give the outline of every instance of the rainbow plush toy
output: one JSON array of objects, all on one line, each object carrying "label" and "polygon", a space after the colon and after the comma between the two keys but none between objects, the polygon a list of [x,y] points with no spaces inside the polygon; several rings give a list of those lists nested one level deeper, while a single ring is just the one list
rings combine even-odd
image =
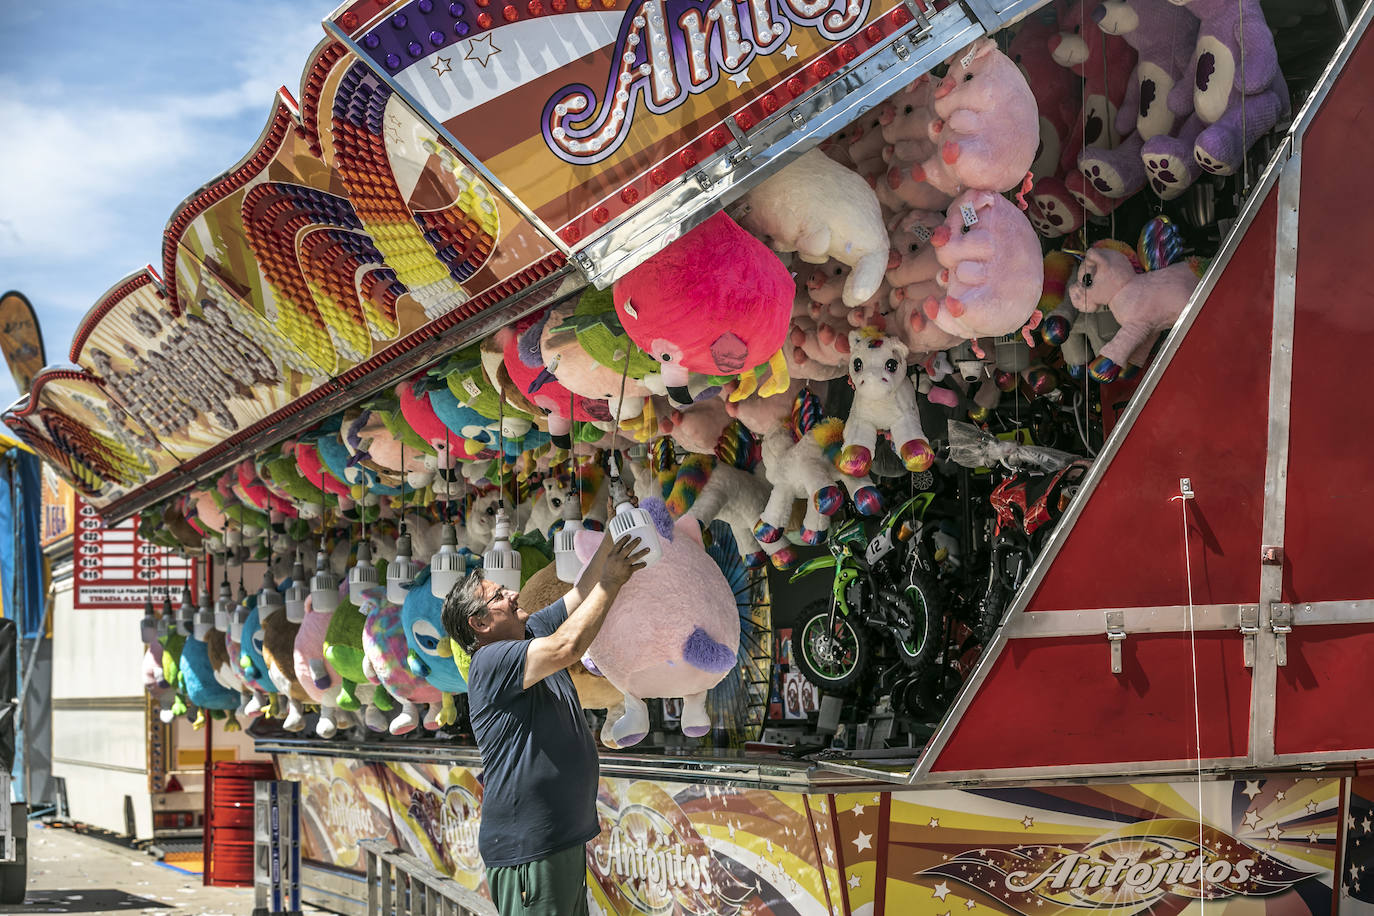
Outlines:
[{"label": "rainbow plush toy", "polygon": [[450,697],[445,698],[438,689],[411,672],[408,662],[409,649],[402,623],[401,606],[386,602],[384,592],[369,588],[358,611],[366,616],[363,632],[364,669],[372,683],[384,685],[391,694],[401,701],[401,711],[390,721],[389,730],[392,735],[402,735],[414,730],[422,720],[416,704],[429,704],[429,712],[422,721],[425,729],[434,730],[442,724],[451,724],[456,717]]}]

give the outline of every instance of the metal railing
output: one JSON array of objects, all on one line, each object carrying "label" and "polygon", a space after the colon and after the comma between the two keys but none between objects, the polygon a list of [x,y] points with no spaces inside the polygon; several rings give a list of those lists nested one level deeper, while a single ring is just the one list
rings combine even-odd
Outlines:
[{"label": "metal railing", "polygon": [[495,906],[475,892],[468,890],[434,868],[432,864],[379,839],[363,839],[358,843],[365,859],[367,882],[367,900],[366,913],[370,916],[498,916]]}]

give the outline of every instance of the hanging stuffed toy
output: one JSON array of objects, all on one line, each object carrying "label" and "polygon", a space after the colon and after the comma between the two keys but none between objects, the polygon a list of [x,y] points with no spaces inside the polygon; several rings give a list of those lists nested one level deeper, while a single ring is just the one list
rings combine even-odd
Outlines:
[{"label": "hanging stuffed toy", "polygon": [[[388,731],[395,736],[408,733],[422,723],[426,730],[435,730],[441,725],[441,716],[448,717],[451,725],[453,709],[450,697],[446,711],[441,706],[443,698],[439,690],[411,671],[408,662],[409,650],[402,624],[401,606],[387,603],[383,589],[368,589],[358,611],[365,616],[363,632],[364,669],[373,684],[383,685],[390,694],[401,701],[401,711],[391,720]],[[422,718],[417,704],[428,704],[428,713]]]},{"label": "hanging stuffed toy", "polygon": [[1076,309],[1088,313],[1107,307],[1122,327],[1101,349],[1099,357],[1090,365],[1089,373],[1100,382],[1114,381],[1126,365],[1143,366],[1155,339],[1176,322],[1200,281],[1203,264],[1194,258],[1142,273],[1137,270],[1138,261],[1133,250],[1121,242],[1109,244],[1099,243],[1086,253],[1077,275],[1069,287],[1069,297]]},{"label": "hanging stuffed toy", "polygon": [[907,378],[907,348],[900,340],[883,336],[869,328],[849,334],[851,356],[849,378],[855,392],[849,415],[844,424],[844,444],[837,461],[838,468],[849,476],[863,476],[869,473],[878,432],[888,431],[898,455],[908,470],[917,473],[929,469],[934,460],[934,453],[921,427],[915,386]]},{"label": "hanging stuffed toy", "polygon": [[[622,587],[586,655],[592,666],[623,694],[626,713],[611,726],[611,737],[618,747],[633,745],[648,735],[649,720],[645,697],[683,697],[681,725],[684,734],[695,738],[708,733],[712,724],[705,709],[706,691],[721,681],[736,664],[740,635],[740,623],[732,589],[703,546],[699,523],[686,517],[674,525],[663,502],[644,498],[639,505],[654,519],[663,553],[657,562],[636,574]],[[586,564],[605,533],[578,531],[575,541],[578,558]]]},{"label": "hanging stuffed toy", "polygon": [[261,640],[255,647],[266,666],[267,676],[287,704],[287,712],[282,724],[283,729],[293,732],[305,729],[303,704],[311,702],[311,696],[303,688],[296,676],[294,649],[299,625],[290,621],[280,602],[263,613],[264,605],[260,601],[256,612],[259,616]]},{"label": "hanging stuffed toy", "polygon": [[1100,349],[1120,328],[1108,309],[1102,309],[1091,313],[1077,311],[1068,295],[1068,284],[1077,268],[1077,261],[1070,253],[1055,250],[1044,257],[1045,277],[1039,309],[1046,316],[1040,328],[1041,338],[1049,345],[1059,347],[1066,371],[1072,378],[1081,379],[1085,376],[1088,364],[1095,358]]},{"label": "hanging stuffed toy", "polygon": [[547,415],[550,436],[557,447],[568,448],[572,445],[570,435],[573,421],[592,423],[604,431],[612,428],[615,416],[611,405],[602,397],[590,397],[572,394],[548,369],[541,345],[541,337],[550,317],[547,311],[521,319],[511,328],[503,328],[494,336],[503,343],[503,367],[514,385],[539,409]]},{"label": "hanging stuffed toy", "polygon": [[[778,258],[724,214],[719,212],[617,281],[613,292],[617,315],[632,340],[659,362],[669,397],[680,406],[694,401],[687,387],[689,372],[739,377],[739,397],[757,390],[764,397],[784,390],[789,382],[783,354],[794,290],[792,278]],[[767,363],[772,375],[759,387],[754,370]],[[844,171],[817,152],[819,158]]]},{"label": "hanging stuffed toy", "polygon": [[426,566],[414,580],[401,607],[401,626],[408,647],[407,666],[411,674],[422,679],[441,693],[439,709],[436,718],[440,726],[453,725],[457,717],[453,695],[467,692],[466,669],[467,659],[462,649],[453,645],[444,630],[442,622],[443,599],[434,597],[430,588],[430,570]]},{"label": "hanging stuffed toy", "polygon": [[385,712],[395,708],[395,702],[384,687],[378,686],[369,680],[363,641],[363,630],[367,618],[349,600],[347,584],[341,586],[341,596],[338,608],[331,616],[324,643],[324,653],[329,665],[340,677],[338,704],[340,709],[361,711],[364,723],[369,730],[376,732],[387,731],[388,719]]},{"label": "hanging stuffed toy", "polygon": [[332,738],[339,729],[348,727],[352,724],[350,720],[339,715],[339,699],[344,688],[343,680],[325,658],[325,643],[334,612],[316,611],[311,596],[305,598],[305,616],[298,629],[293,649],[293,662],[297,680],[301,687],[320,708],[315,734],[322,739]]}]

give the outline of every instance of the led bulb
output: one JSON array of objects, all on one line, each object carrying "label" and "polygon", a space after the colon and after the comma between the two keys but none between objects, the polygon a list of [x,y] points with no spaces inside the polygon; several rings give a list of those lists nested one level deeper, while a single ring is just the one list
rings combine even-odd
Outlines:
[{"label": "led bulb", "polygon": [[236,608],[230,624],[230,635],[232,640],[237,643],[241,643],[242,639],[243,630],[248,618],[251,613],[251,609],[245,604],[239,604]]},{"label": "led bulb", "polygon": [[441,546],[431,559],[430,567],[431,573],[430,583],[431,595],[443,600],[457,584],[466,572],[466,559],[456,550],[456,528],[450,523],[445,523],[442,528],[441,537]]},{"label": "led bulb", "polygon": [[182,591],[181,603],[177,610],[176,619],[177,631],[184,636],[189,636],[193,634],[194,628],[195,609],[191,603],[191,595],[189,587],[184,587]]},{"label": "led bulb", "polygon": [[484,577],[503,587],[515,591],[519,590],[521,583],[521,557],[510,545],[510,523],[503,507],[498,507],[494,530],[492,546],[483,554]]},{"label": "led bulb", "polygon": [[338,608],[340,601],[338,577],[334,575],[328,564],[328,559],[323,550],[317,554],[317,564],[316,571],[310,582],[310,593],[313,610],[317,613],[331,613]]},{"label": "led bulb", "polygon": [[216,615],[210,603],[208,592],[203,590],[201,594],[199,605],[194,616],[193,627],[194,637],[200,641],[204,642],[216,623]]},{"label": "led bulb", "polygon": [[264,622],[273,614],[283,609],[284,605],[283,597],[272,578],[270,568],[264,570],[261,588],[259,592],[257,606],[260,618]]},{"label": "led bulb", "polygon": [[215,627],[223,632],[228,632],[230,620],[234,607],[234,603],[229,582],[226,577],[221,584],[217,601],[214,609]]},{"label": "led bulb", "polygon": [[357,548],[356,564],[348,571],[348,583],[350,602],[360,607],[364,599],[364,590],[379,585],[379,578],[375,567],[372,562],[370,547],[368,541],[362,541]]},{"label": "led bulb", "polygon": [[141,621],[141,637],[144,642],[148,642],[157,637],[158,623],[151,600],[150,598],[145,598],[144,615]]},{"label": "led bulb", "polygon": [[575,533],[584,529],[583,521],[580,517],[565,521],[564,526],[554,535],[554,554],[557,578],[561,581],[569,584],[574,583],[583,566],[575,552]]},{"label": "led bulb", "polygon": [[306,612],[305,607],[306,598],[310,595],[310,590],[306,581],[303,564],[298,554],[291,573],[291,585],[286,589],[284,602],[287,620],[292,623],[300,623],[304,621]]},{"label": "led bulb", "polygon": [[410,536],[404,533],[398,538],[396,559],[387,567],[387,599],[390,603],[398,605],[404,603],[409,588],[421,569],[420,565],[411,559],[412,542]]}]

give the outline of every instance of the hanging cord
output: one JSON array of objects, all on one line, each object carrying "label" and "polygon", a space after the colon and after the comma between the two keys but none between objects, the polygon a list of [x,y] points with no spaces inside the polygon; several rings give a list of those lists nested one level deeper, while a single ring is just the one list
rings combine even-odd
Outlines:
[{"label": "hanging cord", "polygon": [[498,509],[505,510],[504,499],[505,495],[504,486],[504,397],[498,397],[498,453],[497,457],[498,471]]},{"label": "hanging cord", "polygon": [[1240,44],[1240,70],[1238,78],[1240,86],[1241,104],[1241,133],[1242,157],[1241,180],[1241,196],[1243,201],[1249,186],[1248,159],[1249,142],[1248,138],[1246,94],[1244,90],[1246,72],[1244,31],[1245,25],[1244,16],[1245,0],[1237,0],[1239,24],[1237,32],[1241,37]]},{"label": "hanging cord", "polygon": [[[582,488],[575,450],[576,440],[570,436],[569,461],[569,466],[573,481],[573,486],[579,519],[582,515]],[[572,417],[575,409],[575,394],[569,390],[569,413],[571,430]]]},{"label": "hanging cord", "polygon": [[1203,808],[1203,794],[1199,688],[1193,591],[1191,581],[1191,555],[1188,531],[1187,505],[1192,496],[1190,492],[1171,497],[1171,501],[1180,502],[1188,604],[1187,620],[1189,633],[1195,729],[1197,802],[1198,825],[1199,909],[1200,916],[1205,916],[1205,858]]}]

